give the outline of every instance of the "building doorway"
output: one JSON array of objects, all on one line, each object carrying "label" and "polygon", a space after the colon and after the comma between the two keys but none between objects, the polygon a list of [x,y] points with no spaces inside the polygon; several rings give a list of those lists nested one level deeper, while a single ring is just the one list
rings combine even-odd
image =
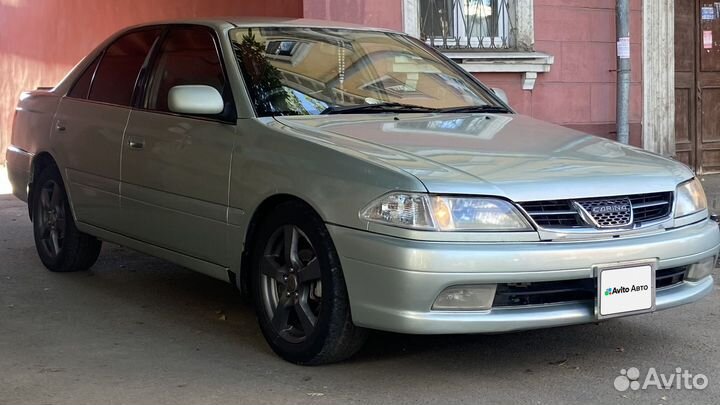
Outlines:
[{"label": "building doorway", "polygon": [[675,88],[676,106],[675,117],[676,157],[700,173],[720,173],[720,1],[716,2],[707,0],[675,0]]}]

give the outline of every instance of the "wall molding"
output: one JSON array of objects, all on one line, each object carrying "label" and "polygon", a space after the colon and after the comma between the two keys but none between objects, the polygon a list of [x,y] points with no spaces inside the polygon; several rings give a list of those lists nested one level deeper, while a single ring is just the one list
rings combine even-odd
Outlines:
[{"label": "wall molding", "polygon": [[642,115],[643,131],[643,147],[647,150],[669,156],[675,155],[675,77],[674,28],[674,0],[645,0],[643,4],[643,111]]},{"label": "wall molding", "polygon": [[416,38],[420,38],[420,21],[419,0],[403,0],[402,6],[403,24],[403,31],[407,34]]},{"label": "wall molding", "polygon": [[515,0],[515,5],[514,9],[515,13],[515,37],[517,49],[523,51],[534,51],[534,0]]},{"label": "wall molding", "polygon": [[449,50],[443,52],[446,56],[462,66],[467,71],[473,73],[521,73],[523,76],[523,90],[533,91],[538,74],[549,72],[554,62],[554,56],[540,52],[509,52],[505,51],[499,52],[479,52],[457,51]]}]

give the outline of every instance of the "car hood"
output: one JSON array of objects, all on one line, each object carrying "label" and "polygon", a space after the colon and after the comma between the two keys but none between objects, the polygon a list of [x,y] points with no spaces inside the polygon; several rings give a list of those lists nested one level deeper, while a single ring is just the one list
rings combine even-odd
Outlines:
[{"label": "car hood", "polygon": [[503,196],[518,201],[622,195],[674,190],[677,184],[692,177],[693,173],[682,164],[646,151],[552,124],[515,114],[433,114],[392,114],[277,117],[277,121],[306,136],[319,137],[329,146],[361,153],[371,158],[399,168],[415,176],[433,193],[443,193]]}]

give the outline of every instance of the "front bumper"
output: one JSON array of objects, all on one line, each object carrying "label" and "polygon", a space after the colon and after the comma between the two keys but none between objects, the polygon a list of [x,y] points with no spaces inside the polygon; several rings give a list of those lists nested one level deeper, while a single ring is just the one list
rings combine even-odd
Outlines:
[{"label": "front bumper", "polygon": [[[694,264],[717,254],[720,247],[720,232],[716,222],[704,221],[700,223],[652,235],[599,241],[565,242],[479,243],[429,242],[397,238],[332,225],[328,226],[341,259],[349,295],[354,323],[361,327],[405,333],[422,334],[492,333],[595,322],[594,302],[575,302],[496,308],[485,311],[434,311],[430,308],[440,292],[450,286],[474,284],[539,282],[593,278],[594,265],[628,262],[651,259],[656,260],[658,270]],[[656,291],[656,311],[696,301],[713,290],[713,278],[709,276],[696,282],[687,281]]]}]

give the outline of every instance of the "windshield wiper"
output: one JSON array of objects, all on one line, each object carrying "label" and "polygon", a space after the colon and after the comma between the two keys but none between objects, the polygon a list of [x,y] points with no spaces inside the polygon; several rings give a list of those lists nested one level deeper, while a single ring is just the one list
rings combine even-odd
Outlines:
[{"label": "windshield wiper", "polygon": [[479,106],[462,106],[456,107],[442,108],[435,111],[445,113],[510,113],[511,111],[506,108],[501,106],[485,105]]},{"label": "windshield wiper", "polygon": [[385,103],[342,106],[329,106],[319,114],[325,115],[332,114],[368,113],[381,112],[436,112],[438,109],[409,104],[398,103],[394,102],[383,102]]}]

